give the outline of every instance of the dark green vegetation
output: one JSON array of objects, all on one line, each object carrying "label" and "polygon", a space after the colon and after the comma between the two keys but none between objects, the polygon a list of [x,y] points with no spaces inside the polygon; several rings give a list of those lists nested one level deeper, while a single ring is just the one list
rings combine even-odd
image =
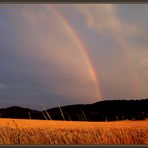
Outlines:
[{"label": "dark green vegetation", "polygon": [[144,99],[140,100],[109,100],[97,102],[93,104],[79,105],[73,105],[58,107],[42,111],[33,110],[25,108],[17,107],[9,107],[11,108],[0,109],[0,112],[1,118],[12,118],[27,119],[31,118],[32,119],[44,119],[51,120],[49,119],[55,120],[59,120],[86,121],[105,121],[126,120],[143,120],[147,118],[148,118],[148,99]]}]

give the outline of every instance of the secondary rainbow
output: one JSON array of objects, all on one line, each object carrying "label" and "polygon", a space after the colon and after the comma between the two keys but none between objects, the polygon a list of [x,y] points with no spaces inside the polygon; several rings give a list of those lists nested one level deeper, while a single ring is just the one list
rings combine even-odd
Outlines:
[{"label": "secondary rainbow", "polygon": [[139,75],[138,77],[138,72],[137,72],[135,67],[134,66],[132,59],[132,54],[131,54],[129,49],[133,47],[127,46],[125,41],[124,40],[123,42],[124,38],[121,39],[120,35],[118,38],[116,38],[117,43],[119,44],[122,50],[121,50],[127,66],[127,71],[129,72],[129,76],[131,80],[131,83],[133,87],[132,86],[132,91],[133,95],[137,97],[138,98],[140,98],[142,96],[141,91],[142,85],[140,79]]}]

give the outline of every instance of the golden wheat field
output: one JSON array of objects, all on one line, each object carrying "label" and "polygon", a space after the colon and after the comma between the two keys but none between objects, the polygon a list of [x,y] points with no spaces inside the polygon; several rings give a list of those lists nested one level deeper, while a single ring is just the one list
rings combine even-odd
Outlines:
[{"label": "golden wheat field", "polygon": [[6,119],[0,119],[0,144],[148,144],[148,121],[129,121],[103,122],[87,122],[65,121],[54,121],[40,120]]}]

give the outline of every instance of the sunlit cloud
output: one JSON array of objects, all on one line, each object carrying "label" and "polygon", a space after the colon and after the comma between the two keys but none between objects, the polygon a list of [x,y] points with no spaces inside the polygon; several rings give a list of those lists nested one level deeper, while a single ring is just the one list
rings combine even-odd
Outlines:
[{"label": "sunlit cloud", "polygon": [[94,5],[96,4],[89,5],[85,4],[87,5],[78,5],[78,10],[84,15],[87,26],[98,31],[99,31],[99,33],[105,34],[112,33],[113,36],[117,36],[122,35],[126,36],[127,34],[129,35],[133,35],[139,32],[141,30],[134,24],[128,24],[128,22],[124,22],[121,20],[120,19],[117,14],[117,5],[111,4],[104,4]]},{"label": "sunlit cloud", "polygon": [[[132,91],[135,95],[137,92],[137,96],[141,95],[140,90],[141,92],[142,86],[141,79],[135,66],[135,61],[133,51],[135,51],[136,46],[133,46],[133,44],[131,41],[132,38],[141,34],[142,31],[143,33],[143,29],[136,24],[122,20],[123,19],[119,17],[118,12],[118,5],[108,4],[101,4],[99,5],[80,5],[78,6],[78,10],[83,14],[85,18],[86,24],[88,27],[89,28],[98,32],[98,33],[107,38],[107,36],[111,37],[114,41],[118,50],[121,50],[121,53],[124,58],[126,64],[128,68],[127,70],[129,73],[131,83],[133,83],[133,89]],[[116,65],[113,65],[112,69],[114,69],[113,67]]]}]

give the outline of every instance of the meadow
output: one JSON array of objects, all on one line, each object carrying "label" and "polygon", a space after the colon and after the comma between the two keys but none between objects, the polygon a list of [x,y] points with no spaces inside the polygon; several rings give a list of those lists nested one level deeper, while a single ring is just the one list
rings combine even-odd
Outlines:
[{"label": "meadow", "polygon": [[89,122],[67,121],[55,121],[43,120],[39,120],[11,119],[0,119],[0,144],[148,144],[148,121],[144,120],[145,121],[125,121],[105,122]]}]

